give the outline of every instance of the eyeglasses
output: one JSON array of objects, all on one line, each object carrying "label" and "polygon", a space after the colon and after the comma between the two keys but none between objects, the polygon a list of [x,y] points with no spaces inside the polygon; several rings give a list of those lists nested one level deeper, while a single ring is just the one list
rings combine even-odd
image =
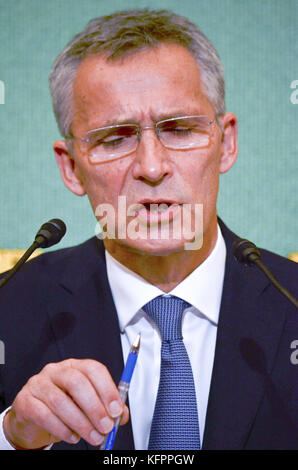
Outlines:
[{"label": "eyeglasses", "polygon": [[203,148],[209,145],[211,136],[210,128],[216,119],[210,120],[209,116],[201,115],[194,115],[171,118],[159,121],[153,126],[142,127],[137,124],[123,124],[108,126],[88,131],[85,138],[71,136],[65,137],[70,140],[77,139],[81,141],[85,144],[89,159],[91,163],[103,163],[127,156],[134,152],[137,148],[141,139],[142,131],[151,129],[155,131],[157,137],[163,146],[172,150],[182,150]]}]

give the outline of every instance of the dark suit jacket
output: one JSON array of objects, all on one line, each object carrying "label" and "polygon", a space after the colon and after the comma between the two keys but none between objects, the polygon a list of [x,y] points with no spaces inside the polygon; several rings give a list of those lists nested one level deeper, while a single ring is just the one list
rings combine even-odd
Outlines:
[{"label": "dark suit jacket", "polygon": [[[275,289],[257,268],[240,265],[234,260],[231,249],[234,234],[220,221],[222,231],[227,247],[227,259],[214,362],[203,443],[203,449],[298,449],[298,365],[291,363],[291,343],[298,338],[298,321],[297,309]],[[93,237],[81,245],[45,254],[26,264],[22,269],[0,292],[0,338],[5,344],[5,365],[0,365],[0,397],[1,411],[10,405],[21,388],[32,375],[38,373],[45,364],[71,358],[93,358],[106,364],[117,384],[121,376],[123,361],[117,316],[106,274],[104,251],[102,243]],[[297,296],[297,264],[264,250],[261,257],[282,284]],[[114,449],[133,449],[133,438],[130,423],[120,428]],[[54,445],[54,449],[90,449],[94,448],[82,440],[75,447],[63,442]]]}]

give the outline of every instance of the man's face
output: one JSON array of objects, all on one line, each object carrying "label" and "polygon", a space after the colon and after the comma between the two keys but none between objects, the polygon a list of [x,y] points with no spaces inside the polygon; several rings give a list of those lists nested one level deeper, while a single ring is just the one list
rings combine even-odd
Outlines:
[{"label": "man's face", "polygon": [[[203,204],[203,224],[204,236],[216,237],[216,202],[220,172],[226,172],[232,165],[237,155],[236,134],[236,118],[230,113],[222,118],[223,133],[216,122],[209,127],[211,136],[209,145],[203,148],[188,150],[169,150],[162,145],[152,129],[143,131],[141,140],[136,151],[123,158],[109,162],[94,164],[89,161],[85,144],[78,140],[73,141],[73,154],[69,153],[63,141],[56,142],[54,146],[63,179],[67,187],[76,194],[82,195],[86,192],[95,213],[100,204],[110,204],[116,209],[116,234],[117,232],[118,208],[119,195],[126,197],[126,207],[136,204],[159,204],[163,203],[179,205],[191,204],[192,209],[197,204]],[[74,117],[72,125],[72,134],[83,138],[88,131],[113,124],[129,123],[139,123],[142,127],[153,126],[155,122],[170,117],[190,115],[207,115],[212,121],[215,117],[213,107],[204,93],[198,68],[191,54],[183,47],[176,45],[163,45],[158,48],[141,51],[129,56],[123,60],[107,61],[101,56],[89,56],[80,64],[74,83]],[[133,240],[128,237],[110,241],[137,251],[158,254],[167,254],[183,250],[186,242],[182,234],[181,239],[175,239],[170,228],[170,237],[159,239],[147,237]],[[150,219],[145,209],[138,213],[140,223],[149,227],[156,218],[156,214]],[[126,216],[127,225],[137,216]],[[166,219],[173,222],[169,214],[159,216]]]}]

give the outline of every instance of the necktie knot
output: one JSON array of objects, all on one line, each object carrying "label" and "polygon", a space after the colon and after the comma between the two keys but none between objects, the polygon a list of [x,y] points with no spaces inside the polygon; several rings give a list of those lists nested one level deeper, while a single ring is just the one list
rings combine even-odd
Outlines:
[{"label": "necktie knot", "polygon": [[171,341],[183,338],[182,337],[182,318],[184,310],[191,305],[176,296],[158,296],[146,304],[143,308],[148,315],[152,318],[157,325],[160,331],[162,337],[162,341]]}]

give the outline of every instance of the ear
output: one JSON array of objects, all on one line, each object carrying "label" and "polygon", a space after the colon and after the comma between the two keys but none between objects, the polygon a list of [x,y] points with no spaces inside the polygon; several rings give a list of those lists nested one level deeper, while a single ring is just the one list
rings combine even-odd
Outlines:
[{"label": "ear", "polygon": [[235,162],[238,155],[237,128],[238,130],[237,120],[236,116],[232,113],[228,113],[220,117],[222,125],[221,151],[220,165],[219,168],[220,173],[225,173],[232,167]]},{"label": "ear", "polygon": [[76,163],[73,157],[72,153],[67,144],[64,140],[58,140],[54,142],[53,147],[56,159],[60,172],[63,181],[65,185],[70,191],[79,196],[82,196],[86,194],[86,191],[83,183],[80,177],[78,168]]}]

